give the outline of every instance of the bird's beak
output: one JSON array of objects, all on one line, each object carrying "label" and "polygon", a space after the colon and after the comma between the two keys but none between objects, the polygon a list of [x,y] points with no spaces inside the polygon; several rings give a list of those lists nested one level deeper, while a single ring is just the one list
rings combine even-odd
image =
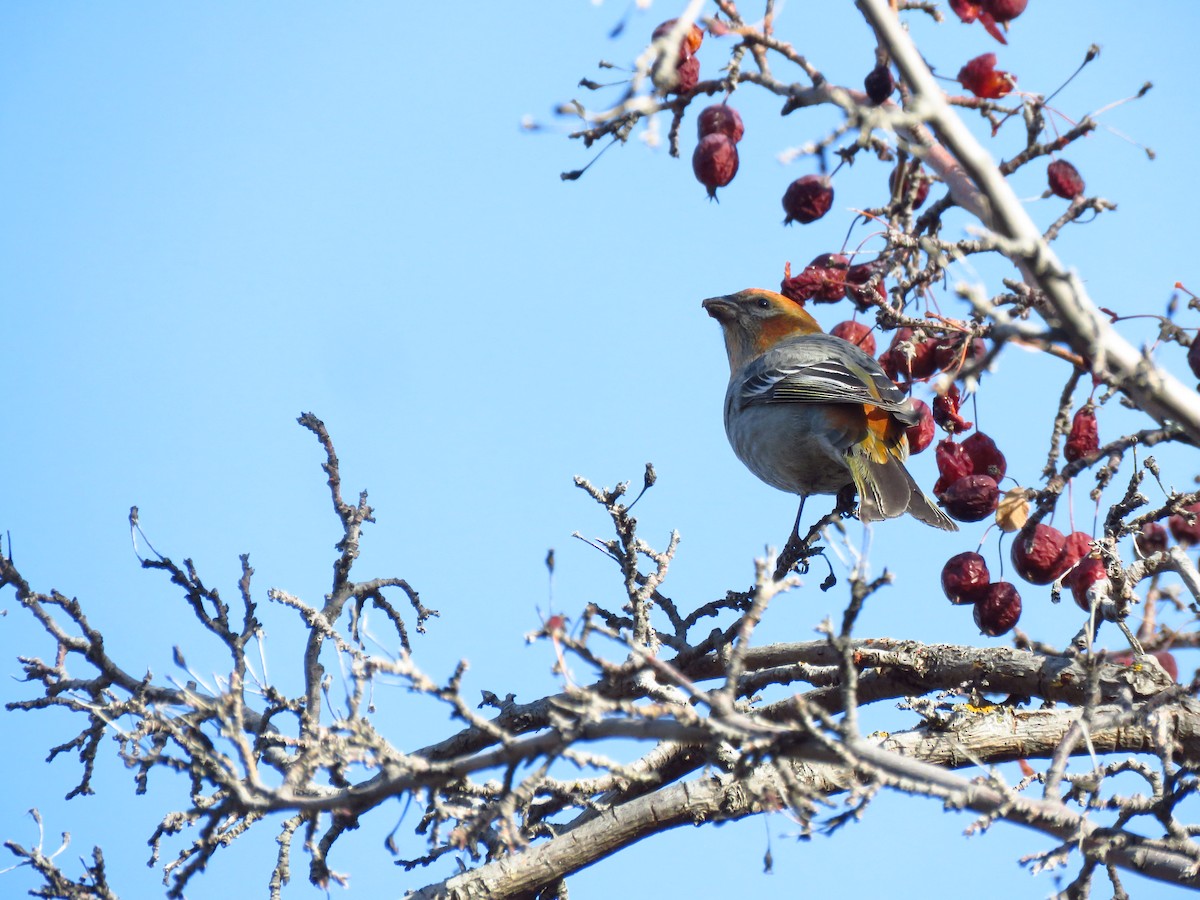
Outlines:
[{"label": "bird's beak", "polygon": [[708,298],[702,302],[702,307],[715,319],[722,323],[730,322],[736,317],[737,305],[727,296]]}]

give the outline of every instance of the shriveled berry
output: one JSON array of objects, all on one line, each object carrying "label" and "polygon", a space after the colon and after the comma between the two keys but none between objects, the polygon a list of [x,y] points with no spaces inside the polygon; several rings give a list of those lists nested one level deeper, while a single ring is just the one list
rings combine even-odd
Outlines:
[{"label": "shriveled berry", "polygon": [[872,329],[863,323],[850,320],[838,323],[830,330],[831,334],[857,346],[869,355],[874,355],[876,348],[876,341]]},{"label": "shriveled berry", "polygon": [[920,209],[928,197],[933,180],[919,163],[911,161],[893,169],[889,179],[889,186],[893,196],[903,201],[912,192],[912,210]]},{"label": "shriveled berry", "polygon": [[1006,23],[1019,16],[1026,8],[1028,0],[980,0],[983,11],[989,14],[997,23]]},{"label": "shriveled berry", "polygon": [[1183,508],[1192,516],[1176,514],[1168,518],[1168,527],[1176,542],[1186,548],[1200,543],[1200,502]]},{"label": "shriveled berry", "polygon": [[685,94],[695,88],[699,81],[700,66],[698,57],[692,56],[679,63],[676,68],[674,84],[667,86],[666,93]]},{"label": "shriveled berry", "polygon": [[785,224],[790,224],[793,220],[806,224],[818,220],[828,212],[832,205],[834,193],[830,181],[826,176],[816,175],[808,175],[797,179],[790,184],[785,192],[782,202],[786,215]]},{"label": "shriveled berry", "polygon": [[877,65],[864,79],[864,88],[868,97],[873,104],[878,105],[886,101],[895,89],[895,82],[889,67],[885,65]]},{"label": "shriveled berry", "polygon": [[938,443],[935,453],[935,457],[939,473],[939,477],[933,488],[934,495],[939,497],[956,481],[969,475],[975,474],[973,462],[967,451],[963,449],[962,445],[954,442],[952,438],[947,437]]},{"label": "shriveled berry", "polygon": [[1099,449],[1098,427],[1093,404],[1089,402],[1075,413],[1064,447],[1064,457],[1070,462],[1090,455]]},{"label": "shriveled berry", "polygon": [[887,294],[883,282],[882,266],[877,262],[869,262],[850,266],[846,274],[845,294],[861,313],[869,310],[878,301],[886,300]]},{"label": "shriveled berry", "polygon": [[985,560],[978,552],[968,551],[952,556],[944,565],[941,575],[941,584],[946,595],[951,602],[957,605],[963,605],[975,602],[981,591],[990,584],[990,577]]},{"label": "shriveled berry", "polygon": [[906,431],[910,454],[920,453],[931,444],[935,433],[935,425],[930,406],[920,399],[912,399],[912,405],[921,419],[918,423],[908,427]]},{"label": "shriveled berry", "polygon": [[1064,579],[1064,586],[1069,588],[1077,605],[1085,611],[1091,611],[1093,600],[1098,601],[1107,597],[1111,586],[1105,564],[1100,558],[1089,556],[1080,561]]},{"label": "shriveled berry", "polygon": [[698,144],[693,155],[693,170],[698,181],[707,187],[709,198],[715,198],[717,189],[730,183],[738,171],[738,156],[736,146],[730,138],[723,134],[718,133],[706,136]]},{"label": "shriveled berry", "polygon": [[933,341],[922,338],[917,340],[913,328],[904,327],[896,330],[888,350],[879,357],[880,364],[891,379],[899,382],[904,375],[904,380],[916,380],[929,377],[936,371],[933,353]]},{"label": "shriveled berry", "polygon": [[1062,575],[1064,570],[1061,564],[1065,547],[1065,536],[1053,526],[1039,523],[1031,530],[1026,529],[1017,535],[1013,543],[1011,558],[1014,568],[1023,579],[1033,584],[1042,585],[1049,584]]},{"label": "shriveled berry", "polygon": [[987,475],[968,475],[953,482],[939,497],[940,504],[950,517],[965,522],[973,522],[980,521],[995,512],[998,504],[1000,492],[996,481]]},{"label": "shriveled berry", "polygon": [[1065,572],[1089,555],[1091,551],[1092,538],[1087,532],[1075,531],[1065,537],[1063,554],[1060,560],[1060,568]]},{"label": "shriveled berry", "polygon": [[785,277],[781,284],[781,294],[799,303],[811,301],[823,303],[835,302],[843,298],[848,260],[842,254],[820,254],[796,276],[790,276],[790,266],[785,269]]},{"label": "shriveled berry", "polygon": [[963,419],[959,412],[962,400],[957,384],[952,384],[946,392],[935,397],[932,410],[935,422],[946,432],[952,434],[959,434],[969,429],[972,423]]},{"label": "shriveled berry", "polygon": [[709,106],[702,110],[697,119],[698,135],[701,139],[709,134],[718,133],[726,134],[735,144],[743,138],[744,129],[741,117],[734,108],[724,103]]},{"label": "shriveled berry", "polygon": [[1143,526],[1140,533],[1133,539],[1138,549],[1145,557],[1157,552],[1164,552],[1167,548],[1167,529],[1155,522],[1150,522]]},{"label": "shriveled berry", "polygon": [[986,99],[999,99],[1012,91],[1016,84],[1016,78],[1007,72],[995,69],[997,58],[995,53],[987,53],[974,58],[961,68],[956,78],[964,88],[978,97]]},{"label": "shriveled berry", "polygon": [[974,621],[983,634],[994,637],[1010,631],[1019,620],[1021,612],[1021,597],[1013,584],[1001,581],[989,584],[976,600],[974,608]]},{"label": "shriveled berry", "polygon": [[1071,200],[1082,195],[1085,189],[1084,182],[1077,169],[1068,161],[1061,159],[1056,159],[1048,164],[1047,173],[1049,188],[1052,193],[1062,198]]},{"label": "shriveled berry", "polygon": [[988,435],[977,431],[963,441],[960,445],[971,461],[972,471],[976,474],[987,474],[999,482],[1005,475],[1007,470],[1005,456],[998,448],[993,440]]}]

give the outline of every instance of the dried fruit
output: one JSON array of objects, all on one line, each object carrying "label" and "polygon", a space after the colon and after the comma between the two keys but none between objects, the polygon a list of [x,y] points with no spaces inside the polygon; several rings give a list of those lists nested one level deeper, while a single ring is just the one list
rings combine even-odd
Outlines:
[{"label": "dried fruit", "polygon": [[1167,529],[1155,522],[1150,522],[1143,526],[1141,532],[1133,539],[1139,552],[1145,557],[1157,552],[1164,552],[1167,547]]},{"label": "dried fruit", "polygon": [[786,215],[785,224],[790,224],[793,220],[806,224],[818,220],[828,212],[832,205],[834,195],[830,181],[826,176],[808,175],[797,179],[791,183],[785,192],[782,202]]},{"label": "dried fruit", "polygon": [[935,425],[930,407],[923,400],[913,399],[912,404],[920,418],[918,423],[908,427],[906,431],[910,454],[916,454],[921,452],[931,444],[935,433]]},{"label": "dried fruit", "polygon": [[1081,560],[1088,556],[1091,552],[1092,537],[1086,532],[1076,531],[1065,537],[1063,554],[1060,560],[1060,567],[1063,572],[1067,572]]},{"label": "dried fruit", "polygon": [[988,13],[997,23],[1006,23],[1019,16],[1026,8],[1028,0],[981,0],[982,11]]},{"label": "dried fruit", "polygon": [[698,144],[693,155],[693,170],[698,181],[707,187],[709,198],[715,198],[717,188],[724,187],[730,183],[738,171],[738,156],[736,146],[730,138],[723,134],[716,133],[706,136]]},{"label": "dried fruit", "polygon": [[973,424],[963,419],[959,412],[962,400],[957,384],[952,384],[946,392],[935,397],[932,410],[935,422],[945,431],[951,434],[959,434],[969,429]]},{"label": "dried fruit", "polygon": [[856,307],[861,312],[865,312],[878,302],[886,300],[887,294],[883,284],[883,266],[875,261],[850,266],[846,274],[845,295]]},{"label": "dried fruit", "polygon": [[1168,518],[1168,527],[1176,542],[1186,548],[1200,543],[1200,502],[1183,508],[1187,512],[1194,515],[1191,516],[1176,514]]},{"label": "dried fruit", "polygon": [[911,161],[895,168],[889,177],[889,186],[893,196],[902,200],[909,196],[910,190],[913,196],[911,209],[915,210],[920,208],[928,197],[933,180],[918,162]]},{"label": "dried fruit", "polygon": [[969,475],[975,474],[973,462],[965,449],[948,437],[938,443],[935,453],[935,457],[939,472],[939,477],[933,488],[934,495],[938,497],[956,481]]},{"label": "dried fruit", "polygon": [[1048,585],[1063,574],[1064,569],[1061,564],[1065,547],[1065,536],[1052,526],[1039,523],[1031,530],[1026,530],[1017,535],[1012,547],[1011,558],[1014,567],[1019,575],[1028,582],[1039,585]]},{"label": "dried fruit", "polygon": [[844,293],[845,279],[848,263],[847,258],[839,254],[821,254],[816,258],[796,276],[790,276],[790,266],[785,268],[785,277],[781,284],[781,294],[801,304],[811,299],[817,302],[835,302],[841,299]]},{"label": "dried fruit", "polygon": [[939,502],[949,516],[962,522],[976,522],[988,517],[996,510],[1000,493],[996,481],[989,476],[972,474],[958,479],[939,495]]},{"label": "dried fruit", "polygon": [[709,134],[720,133],[724,134],[732,140],[735,144],[743,138],[744,128],[741,117],[734,108],[723,103],[709,106],[702,110],[697,119],[698,135],[701,139]]},{"label": "dried fruit", "polygon": [[[684,33],[680,40],[678,52],[673,60],[667,58],[667,54],[660,54],[651,69],[651,78],[656,88],[663,93],[684,93],[693,89],[699,81],[699,60],[694,55],[703,40],[703,30],[693,22]],[[665,37],[677,23],[678,19],[670,19],[656,27],[652,35],[652,40],[656,41]]]},{"label": "dried fruit", "polygon": [[873,104],[878,105],[886,101],[895,89],[895,82],[889,67],[885,65],[877,65],[864,79],[864,88],[868,97]]},{"label": "dried fruit", "polygon": [[956,78],[964,88],[979,97],[986,99],[998,99],[1010,93],[1016,85],[1016,78],[1007,72],[995,69],[997,58],[995,53],[987,53],[974,58],[961,68]]},{"label": "dried fruit", "polygon": [[[872,329],[861,322],[848,320],[839,323],[830,330],[830,334],[839,337],[860,348],[869,355],[874,355],[876,348],[876,342]],[[910,437],[910,451],[912,441]]]},{"label": "dried fruit", "polygon": [[945,563],[941,575],[941,584],[946,595],[953,604],[960,605],[974,603],[981,593],[990,583],[990,576],[984,559],[978,552],[968,551],[953,556]]},{"label": "dried fruit", "polygon": [[1071,200],[1084,194],[1084,182],[1077,169],[1070,163],[1062,159],[1057,159],[1048,164],[1047,171],[1049,189],[1052,193],[1062,198]]},{"label": "dried fruit", "polygon": [[1090,611],[1094,602],[1107,598],[1111,589],[1106,566],[1102,560],[1093,556],[1088,556],[1080,561],[1078,565],[1064,578],[1064,586],[1069,588],[1077,605],[1085,611]]},{"label": "dried fruit", "polygon": [[989,475],[998,482],[1005,476],[1007,470],[1006,458],[989,436],[977,431],[962,442],[960,446],[970,459],[973,473]]},{"label": "dried fruit", "polygon": [[1098,427],[1093,404],[1089,401],[1086,405],[1075,413],[1064,447],[1064,457],[1070,462],[1087,457],[1099,449]]},{"label": "dried fruit", "polygon": [[933,342],[925,339],[917,340],[913,328],[904,327],[896,330],[888,350],[879,357],[879,361],[884,370],[893,381],[901,381],[900,376],[905,376],[905,380],[915,380],[929,377],[936,371],[933,352]]},{"label": "dried fruit", "polygon": [[1021,611],[1021,598],[1014,585],[1003,581],[989,584],[976,600],[974,610],[974,619],[976,624],[984,634],[994,637],[1006,633],[1014,627],[1019,619]]}]

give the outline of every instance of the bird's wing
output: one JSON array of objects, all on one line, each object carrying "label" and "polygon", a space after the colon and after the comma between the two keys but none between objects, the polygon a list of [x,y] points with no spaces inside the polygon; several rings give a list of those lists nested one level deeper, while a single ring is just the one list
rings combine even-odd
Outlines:
[{"label": "bird's wing", "polygon": [[874,359],[849,343],[828,335],[810,335],[783,343],[764,354],[747,367],[739,392],[742,407],[760,403],[860,403],[880,407],[907,424],[915,424],[917,417],[908,399],[883,371]]}]

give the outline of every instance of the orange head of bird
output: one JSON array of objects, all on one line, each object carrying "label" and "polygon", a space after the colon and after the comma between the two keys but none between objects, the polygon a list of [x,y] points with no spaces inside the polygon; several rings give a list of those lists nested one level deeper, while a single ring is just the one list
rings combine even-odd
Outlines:
[{"label": "orange head of bird", "polygon": [[821,333],[822,329],[813,317],[798,304],[782,295],[766,289],[751,288],[733,294],[705,299],[702,304],[705,310],[722,325],[731,372],[735,372],[747,363],[761,355],[786,338],[794,336]]}]

